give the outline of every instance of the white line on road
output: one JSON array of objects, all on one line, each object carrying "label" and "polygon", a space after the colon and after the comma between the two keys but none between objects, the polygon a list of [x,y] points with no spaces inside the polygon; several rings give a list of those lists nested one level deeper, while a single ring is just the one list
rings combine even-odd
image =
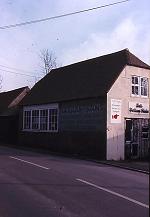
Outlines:
[{"label": "white line on road", "polygon": [[78,179],[78,177],[76,180],[86,184],[92,186],[96,188],[107,192],[122,198],[132,202],[139,205],[149,209],[149,205],[142,203],[138,201],[125,196],[110,190],[99,186],[92,183],[86,181],[82,179]]},{"label": "white line on road", "polygon": [[8,156],[11,158],[19,161],[33,165],[39,167],[43,169],[47,169],[46,170],[50,169],[50,168],[39,165],[25,160],[11,156]]}]

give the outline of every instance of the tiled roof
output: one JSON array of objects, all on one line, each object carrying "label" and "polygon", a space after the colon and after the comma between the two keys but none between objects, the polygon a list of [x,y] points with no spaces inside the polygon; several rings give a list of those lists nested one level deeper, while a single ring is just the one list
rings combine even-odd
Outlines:
[{"label": "tiled roof", "polygon": [[8,111],[8,108],[11,103],[26,89],[28,89],[28,87],[23,87],[21,88],[5,92],[1,92],[0,95],[0,114],[5,111]]},{"label": "tiled roof", "polygon": [[26,96],[22,102],[23,105],[29,105],[44,104],[63,101],[77,99],[89,98],[94,97],[98,97],[106,95],[106,94],[113,84],[125,66],[127,65],[144,68],[146,69],[150,69],[150,66],[145,63],[139,59],[134,55],[130,53],[128,49],[124,49],[124,50],[114,53],[102,56],[84,61],[67,66],[66,66],[53,70],[42,79],[31,89],[30,93]]}]

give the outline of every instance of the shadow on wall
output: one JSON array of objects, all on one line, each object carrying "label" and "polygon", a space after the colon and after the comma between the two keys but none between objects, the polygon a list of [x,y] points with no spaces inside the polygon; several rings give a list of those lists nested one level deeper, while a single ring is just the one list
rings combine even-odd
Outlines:
[{"label": "shadow on wall", "polygon": [[23,132],[19,134],[19,140],[18,145],[29,146],[34,148],[38,147],[43,148],[45,148],[51,151],[56,152],[75,155],[82,156],[86,156],[91,157],[97,159],[106,159],[106,136],[100,132],[63,132],[58,134],[56,133],[39,133],[27,132]]},{"label": "shadow on wall", "polygon": [[[63,132],[58,134],[56,133],[42,133],[24,132],[19,133],[19,140],[18,145],[16,141],[16,135],[13,141],[9,134],[5,133],[5,138],[0,140],[1,144],[7,143],[16,145],[19,147],[31,147],[35,149],[41,148],[44,151],[48,150],[53,152],[66,154],[70,154],[74,156],[85,156],[101,160],[106,160],[106,137],[104,133],[98,132]],[[149,148],[148,141],[144,143],[140,144],[128,142],[124,143],[124,135],[119,135],[118,137],[114,137],[110,138],[107,142],[107,156],[109,156],[108,160],[123,160],[125,155],[125,160],[134,160],[139,159],[144,160],[149,159]],[[13,128],[12,132],[16,128]]]},{"label": "shadow on wall", "polygon": [[13,144],[15,144],[17,142],[18,136],[18,117],[16,116],[1,116],[0,119],[0,142],[8,143]]},{"label": "shadow on wall", "polygon": [[134,160],[141,159],[139,160],[145,159],[145,160],[149,158],[149,140],[147,139],[142,139],[138,141],[140,142],[127,141],[125,140],[125,136],[124,134],[120,134],[120,135],[117,134],[107,140],[107,154],[108,160]]}]

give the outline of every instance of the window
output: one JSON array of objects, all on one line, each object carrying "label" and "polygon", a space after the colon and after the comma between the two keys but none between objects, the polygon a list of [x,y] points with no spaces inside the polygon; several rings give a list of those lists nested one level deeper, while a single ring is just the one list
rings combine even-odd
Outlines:
[{"label": "window", "polygon": [[48,106],[34,106],[30,108],[24,108],[23,125],[23,129],[26,130],[38,132],[41,131],[47,131],[54,132],[58,131],[58,106],[52,107],[50,105]]},{"label": "window", "polygon": [[132,76],[132,95],[139,96],[143,96],[147,97],[148,95],[148,78],[137,76]]},{"label": "window", "polygon": [[139,77],[133,76],[132,77],[132,94],[135,95],[139,95],[139,89],[140,91],[139,82]]}]

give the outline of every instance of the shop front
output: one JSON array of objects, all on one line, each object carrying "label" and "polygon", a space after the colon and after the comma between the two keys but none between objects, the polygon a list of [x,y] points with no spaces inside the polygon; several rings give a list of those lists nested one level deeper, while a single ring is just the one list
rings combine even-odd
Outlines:
[{"label": "shop front", "polygon": [[149,153],[150,139],[150,119],[145,117],[144,119],[143,115],[148,114],[149,114],[149,109],[148,104],[144,103],[134,103],[129,102],[129,110],[133,116],[142,116],[142,118],[140,117],[129,118],[125,118],[125,158],[128,159],[144,159],[148,158]]}]

